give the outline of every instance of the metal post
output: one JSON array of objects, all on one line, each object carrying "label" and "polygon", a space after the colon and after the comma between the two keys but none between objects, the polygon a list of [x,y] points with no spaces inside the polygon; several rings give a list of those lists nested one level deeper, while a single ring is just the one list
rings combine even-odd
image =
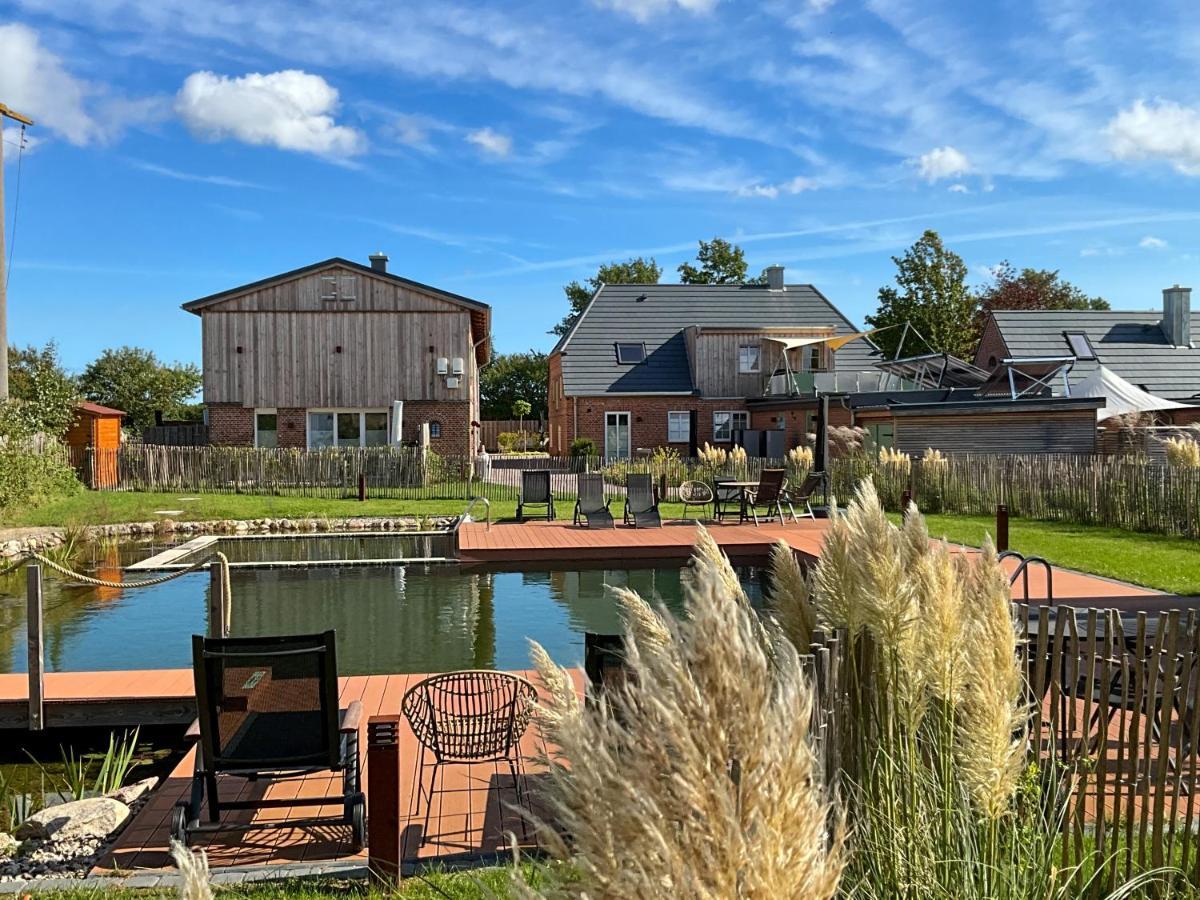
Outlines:
[{"label": "metal post", "polygon": [[30,731],[41,731],[45,728],[44,711],[44,695],[43,586],[41,568],[38,564],[29,564],[27,568],[27,657],[28,679],[28,718]]},{"label": "metal post", "polygon": [[901,499],[901,509],[902,517],[906,519],[912,499],[912,493],[910,489],[906,489],[902,492]]},{"label": "metal post", "polygon": [[225,614],[226,610],[225,585],[223,567],[215,560],[209,567],[210,582],[208,615],[209,625],[209,636],[215,638],[228,637],[228,625]]},{"label": "metal post", "polygon": [[1003,552],[1009,550],[1009,514],[1008,507],[1004,504],[998,504],[996,511],[996,548],[997,552]]},{"label": "metal post", "polygon": [[367,480],[364,472],[359,472],[357,484],[358,484],[358,501],[366,501],[367,497]]},{"label": "metal post", "polygon": [[399,714],[370,716],[367,726],[367,769],[370,773],[367,789],[367,805],[370,830],[368,844],[368,861],[371,877],[380,882],[393,884],[399,881],[401,852],[400,815],[400,793]]}]

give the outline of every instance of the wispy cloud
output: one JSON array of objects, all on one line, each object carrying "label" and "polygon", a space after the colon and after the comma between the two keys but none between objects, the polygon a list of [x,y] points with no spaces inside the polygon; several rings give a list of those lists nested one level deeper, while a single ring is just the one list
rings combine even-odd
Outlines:
[{"label": "wispy cloud", "polygon": [[1161,238],[1151,235],[1147,235],[1140,240],[1138,244],[1139,248],[1156,250],[1165,249],[1169,246],[1168,242]]},{"label": "wispy cloud", "polygon": [[507,157],[512,151],[513,143],[511,137],[496,131],[490,127],[484,127],[469,132],[466,136],[466,140],[490,156],[501,158]]},{"label": "wispy cloud", "polygon": [[135,168],[153,174],[177,180],[240,189],[272,190],[261,184],[228,176],[191,173],[148,161],[130,157],[129,164]]},{"label": "wispy cloud", "polygon": [[971,165],[965,154],[953,146],[936,147],[910,162],[917,168],[919,176],[931,183],[944,179],[957,177],[971,172]]},{"label": "wispy cloud", "polygon": [[695,14],[711,13],[720,0],[593,0],[600,6],[615,10],[643,23],[672,11],[684,11]]}]

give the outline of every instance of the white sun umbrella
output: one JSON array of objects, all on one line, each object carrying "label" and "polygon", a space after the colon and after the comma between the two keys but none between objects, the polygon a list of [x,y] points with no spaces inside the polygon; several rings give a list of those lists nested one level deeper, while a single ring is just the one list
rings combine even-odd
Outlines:
[{"label": "white sun umbrella", "polygon": [[1187,405],[1154,395],[1136,386],[1105,366],[1101,365],[1086,378],[1071,387],[1071,397],[1105,398],[1105,406],[1097,411],[1098,421],[1125,414],[1183,408]]}]

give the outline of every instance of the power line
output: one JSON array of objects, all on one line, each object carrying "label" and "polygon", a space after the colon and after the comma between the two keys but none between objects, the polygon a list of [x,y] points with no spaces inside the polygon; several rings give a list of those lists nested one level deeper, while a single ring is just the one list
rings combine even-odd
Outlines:
[{"label": "power line", "polygon": [[9,240],[7,266],[5,274],[5,285],[6,291],[11,279],[13,257],[17,234],[18,214],[20,201],[23,158],[23,151],[26,145],[26,125],[22,123],[19,138],[17,143],[18,147],[16,178],[14,193],[12,224]]}]

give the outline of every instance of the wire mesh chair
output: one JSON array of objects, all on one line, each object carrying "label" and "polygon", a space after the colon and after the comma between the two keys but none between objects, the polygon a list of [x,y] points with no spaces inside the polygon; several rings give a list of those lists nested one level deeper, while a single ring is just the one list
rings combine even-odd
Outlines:
[{"label": "wire mesh chair", "polygon": [[702,514],[714,500],[714,490],[704,481],[690,480],[680,484],[678,491],[678,497],[684,508],[684,518],[688,516],[688,510],[694,507],[698,507]]},{"label": "wire mesh chair", "polygon": [[[514,674],[492,670],[464,670],[432,676],[409,688],[400,707],[422,749],[416,796],[418,803],[426,802],[422,843],[428,842],[430,813],[441,767],[448,764],[506,763],[511,774],[518,804],[528,808],[522,786],[523,766],[518,745],[531,720],[538,695],[535,687],[527,680]],[[423,788],[423,771],[431,765],[433,769],[427,792]],[[426,751],[433,755],[432,765],[425,762]]]}]

